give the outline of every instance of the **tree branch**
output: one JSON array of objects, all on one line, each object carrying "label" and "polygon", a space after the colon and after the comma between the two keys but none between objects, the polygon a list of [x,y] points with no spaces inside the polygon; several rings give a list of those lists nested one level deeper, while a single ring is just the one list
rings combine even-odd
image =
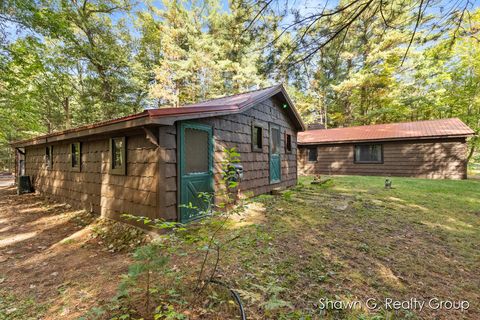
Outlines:
[{"label": "tree branch", "polygon": [[456,28],[453,34],[452,39],[450,45],[451,47],[455,43],[457,36],[457,34],[463,22],[464,17],[468,6],[470,4],[470,0],[467,0],[467,1],[462,11]]},{"label": "tree branch", "polygon": [[[310,52],[305,56],[291,63],[289,63],[289,68],[303,61],[305,61],[309,59],[320,50],[331,42],[353,23],[373,2],[375,0],[370,0],[363,4],[363,6],[358,12],[354,13],[352,18],[351,18],[345,23],[337,30],[333,33],[333,35]],[[290,55],[289,55],[281,62],[282,65],[285,61]]]},{"label": "tree branch", "polygon": [[[408,54],[410,48],[412,44],[418,28],[422,17],[423,15],[422,7],[423,7],[424,0],[421,0],[420,3],[416,21],[414,29],[408,45],[405,53],[402,59],[401,65],[402,67],[404,63]],[[427,4],[428,4],[428,0],[427,0]]]},{"label": "tree branch", "polygon": [[244,29],[242,33],[246,32],[255,22],[262,13],[262,12],[266,10],[266,8],[270,5],[273,0],[268,0],[261,9],[250,22],[246,28]]}]

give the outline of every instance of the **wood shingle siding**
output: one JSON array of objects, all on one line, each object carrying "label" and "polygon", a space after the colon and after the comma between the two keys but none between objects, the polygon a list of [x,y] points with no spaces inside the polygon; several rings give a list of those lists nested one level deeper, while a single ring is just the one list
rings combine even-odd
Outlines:
[{"label": "wood shingle siding", "polygon": [[143,135],[127,136],[127,176],[110,175],[110,152],[108,139],[94,140],[82,142],[81,172],[70,171],[69,143],[60,143],[54,144],[53,164],[52,169],[46,171],[44,146],[33,147],[27,148],[26,159],[26,174],[31,176],[36,189],[40,192],[47,194],[80,208],[85,208],[101,214],[107,217],[111,217],[126,212],[155,218],[157,214],[157,179],[158,163],[156,153],[156,147],[146,140]]},{"label": "wood shingle siding", "polygon": [[[222,171],[221,162],[224,156],[224,149],[235,147],[240,156],[240,163],[244,169],[244,176],[239,185],[240,194],[257,195],[269,192],[275,188],[292,186],[296,184],[297,178],[297,163],[296,152],[297,148],[296,131],[288,118],[282,111],[279,102],[274,99],[269,99],[241,114],[215,117],[195,120],[197,122],[213,126],[214,148],[214,178],[216,189],[220,188],[220,182],[222,178]],[[168,160],[163,156],[161,157],[166,160],[165,177],[170,177],[160,188],[164,198],[165,207],[160,209],[166,217],[173,217],[177,215],[177,202],[178,198],[176,184],[177,180],[176,149],[176,136],[176,130],[172,127],[159,127],[165,132],[160,134],[160,144],[165,154],[169,154]],[[283,133],[287,130],[292,133],[292,153],[284,154],[284,137],[282,133],[282,182],[275,184],[270,184],[269,177],[269,134],[268,127],[269,123],[279,124]],[[252,123],[263,125],[263,140],[261,152],[252,152]],[[159,180],[164,182],[164,177]]]},{"label": "wood shingle siding", "polygon": [[170,220],[177,220],[177,194],[178,190],[177,183],[177,153],[176,126],[163,126],[158,128],[159,134],[159,146],[157,155],[159,163],[158,172],[158,188],[159,200],[158,217]]},{"label": "wood shingle siding", "polygon": [[[296,184],[297,176],[296,149],[297,149],[296,134],[292,135],[292,153],[285,153],[285,135],[283,134],[285,130],[296,133],[296,129],[282,110],[280,103],[272,98],[260,103],[244,113],[235,115],[203,119],[200,121],[214,126],[215,154],[214,168],[215,180],[217,185],[221,178],[221,164],[224,148],[229,148],[236,147],[238,153],[240,153],[240,163],[244,169],[244,176],[238,187],[242,193],[252,193],[256,195],[269,192],[275,188],[280,187],[288,187]],[[270,184],[269,165],[269,123],[273,123],[279,125],[281,129],[281,136],[282,182],[275,184]],[[262,152],[252,152],[252,124],[260,125],[265,129],[261,131],[263,135]]]},{"label": "wood shingle siding", "polygon": [[332,144],[316,145],[318,155],[316,163],[308,161],[308,150],[312,145],[300,147],[299,158],[300,174],[325,174],[358,175],[403,176],[426,178],[434,178],[465,179],[467,175],[467,146],[465,138],[444,139],[420,140],[399,141],[391,142],[386,141],[380,142],[375,142],[383,145],[383,164],[354,163],[354,144],[345,143],[341,144]]}]

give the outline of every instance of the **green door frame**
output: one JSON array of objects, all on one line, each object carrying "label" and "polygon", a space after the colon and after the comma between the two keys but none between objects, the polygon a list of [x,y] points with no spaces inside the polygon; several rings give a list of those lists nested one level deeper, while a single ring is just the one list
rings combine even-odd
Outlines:
[{"label": "green door frame", "polygon": [[[213,151],[214,149],[213,130],[212,126],[194,122],[185,122],[183,121],[179,123],[178,131],[179,137],[178,141],[179,155],[178,167],[179,171],[179,190],[178,203],[179,221],[184,223],[199,219],[203,216],[196,210],[184,207],[193,201],[188,192],[190,190],[190,194],[196,191],[191,189],[194,188],[194,184],[202,185],[202,189],[197,192],[213,192],[214,188],[213,181]],[[208,172],[194,173],[186,174],[185,161],[185,129],[192,129],[208,132]],[[196,206],[200,206],[198,202]]]},{"label": "green door frame", "polygon": [[[270,184],[273,184],[281,182],[281,135],[280,126],[270,123],[269,126],[269,164],[270,180]],[[274,154],[272,151],[273,143],[273,138],[272,129],[278,129],[279,139],[278,153]]]}]

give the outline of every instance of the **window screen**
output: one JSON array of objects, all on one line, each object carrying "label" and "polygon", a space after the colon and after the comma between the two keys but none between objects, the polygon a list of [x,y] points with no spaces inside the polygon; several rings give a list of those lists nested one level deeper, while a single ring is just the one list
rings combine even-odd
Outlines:
[{"label": "window screen", "polygon": [[287,152],[291,152],[292,150],[292,136],[290,134],[286,134],[286,150]]},{"label": "window screen", "polygon": [[280,132],[279,128],[271,128],[271,135],[272,133],[271,142],[272,143],[271,152],[274,154],[280,154]]},{"label": "window screen", "polygon": [[209,161],[208,157],[209,145],[209,136],[208,132],[189,128],[185,128],[185,173],[194,173],[209,172]]},{"label": "window screen", "polygon": [[52,161],[52,155],[51,153],[52,149],[49,145],[45,150],[45,163],[47,168],[50,169],[51,169]]},{"label": "window screen", "polygon": [[110,139],[110,159],[111,163],[110,174],[121,175],[126,175],[126,166],[127,162],[126,137],[116,137]]},{"label": "window screen", "polygon": [[252,131],[252,149],[255,151],[261,151],[263,146],[263,132],[262,127],[257,126],[253,126]]},{"label": "window screen", "polygon": [[71,162],[72,168],[79,168],[80,166],[80,143],[75,143],[71,144],[71,158],[72,164]]},{"label": "window screen", "polygon": [[355,146],[355,150],[354,159],[356,163],[381,163],[383,162],[383,158],[382,145],[380,144],[369,144],[367,145],[357,145]]},{"label": "window screen", "polygon": [[309,148],[308,151],[308,160],[311,161],[317,161],[317,148]]},{"label": "window screen", "polygon": [[123,156],[124,152],[124,142],[123,138],[114,138],[112,142],[112,167],[113,169],[120,168],[123,166],[124,161]]}]

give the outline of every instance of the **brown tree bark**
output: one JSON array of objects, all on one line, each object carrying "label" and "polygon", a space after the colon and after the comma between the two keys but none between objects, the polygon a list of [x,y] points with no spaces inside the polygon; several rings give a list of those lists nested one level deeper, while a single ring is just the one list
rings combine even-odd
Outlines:
[{"label": "brown tree bark", "polygon": [[473,140],[472,143],[469,153],[467,157],[467,163],[469,163],[471,159],[472,158],[474,153],[475,153],[477,140],[478,140],[478,136],[476,136],[471,140]]},{"label": "brown tree bark", "polygon": [[71,115],[69,105],[69,97],[65,97],[64,101],[63,102],[63,107],[65,114],[65,129],[70,129],[71,127]]}]

